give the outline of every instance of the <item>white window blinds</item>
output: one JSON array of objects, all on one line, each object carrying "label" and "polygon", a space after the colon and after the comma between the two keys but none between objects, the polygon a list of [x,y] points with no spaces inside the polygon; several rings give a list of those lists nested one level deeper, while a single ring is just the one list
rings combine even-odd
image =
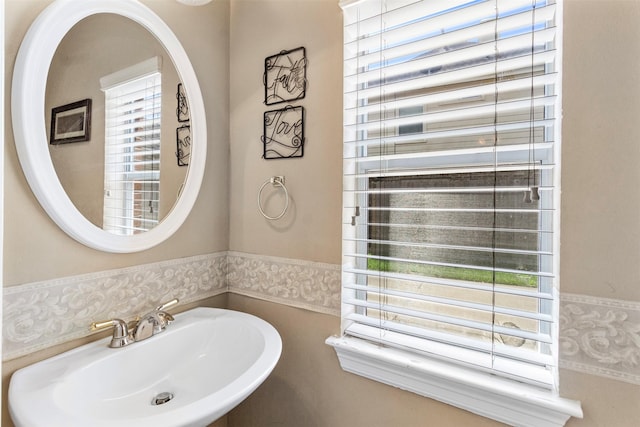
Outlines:
[{"label": "white window blinds", "polygon": [[343,334],[426,355],[444,358],[526,382],[553,388],[557,345],[557,260],[559,127],[559,65],[555,49],[559,41],[554,0],[487,0],[367,0],[344,2],[344,103]]},{"label": "white window blinds", "polygon": [[[150,229],[158,224],[160,183],[161,80],[158,58],[154,58],[104,78],[102,82],[105,93],[105,183],[103,228],[115,234],[124,235],[133,235]],[[113,84],[113,80],[125,80]]]}]

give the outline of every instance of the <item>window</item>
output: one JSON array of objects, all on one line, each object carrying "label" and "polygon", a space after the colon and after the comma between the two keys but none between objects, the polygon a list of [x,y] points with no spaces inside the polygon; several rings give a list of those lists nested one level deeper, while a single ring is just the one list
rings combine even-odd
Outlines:
[{"label": "window", "polygon": [[[552,0],[364,0],[344,2],[344,89],[343,338],[327,340],[336,348],[344,369],[421,393],[508,423],[528,424],[521,415],[505,415],[504,403],[491,410],[483,403],[462,403],[470,393],[451,398],[451,384],[434,386],[428,374],[416,385],[422,365],[446,366],[449,377],[483,375],[480,380],[504,389],[515,383],[550,397],[557,392],[557,291],[559,196],[559,28],[560,3]],[[363,357],[386,359],[389,365],[376,371],[358,363]],[[486,389],[475,390],[482,398],[492,393]],[[569,403],[573,416],[580,413]]]},{"label": "window", "polygon": [[105,96],[105,182],[103,220],[103,228],[112,233],[122,235],[131,235],[146,231],[158,224],[160,185],[160,139],[161,117],[161,75],[159,69],[159,58],[152,59],[105,77],[101,81]]}]

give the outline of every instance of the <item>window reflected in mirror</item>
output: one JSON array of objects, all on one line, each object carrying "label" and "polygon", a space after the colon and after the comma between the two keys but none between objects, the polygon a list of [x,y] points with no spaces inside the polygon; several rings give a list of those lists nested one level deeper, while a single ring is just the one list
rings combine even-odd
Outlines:
[{"label": "window reflected in mirror", "polygon": [[48,124],[52,108],[82,99],[92,99],[92,120],[91,133],[86,141],[69,144],[49,145],[49,152],[58,178],[69,198],[86,219],[103,230],[119,235],[131,235],[141,233],[157,226],[174,208],[187,175],[189,167],[179,167],[176,151],[176,129],[182,125],[177,114],[176,86],[181,83],[176,68],[162,44],[145,28],[131,19],[113,14],[101,13],[84,18],[71,28],[61,41],[52,60],[47,81],[45,104],[45,120]]},{"label": "window reflected in mirror", "polygon": [[[162,96],[161,73],[156,69],[157,59],[153,57],[150,61],[120,71],[101,80],[108,82],[111,86],[105,89],[105,163],[103,229],[118,235],[131,235],[149,230],[158,224],[159,219],[161,144]],[[113,80],[119,80],[118,76],[125,77],[126,81],[114,83]],[[136,69],[141,69],[142,74],[137,75]]]}]

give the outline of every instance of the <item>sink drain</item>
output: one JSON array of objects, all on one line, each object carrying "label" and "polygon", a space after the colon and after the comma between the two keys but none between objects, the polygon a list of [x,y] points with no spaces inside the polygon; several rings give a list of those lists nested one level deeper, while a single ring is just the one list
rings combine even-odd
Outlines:
[{"label": "sink drain", "polygon": [[154,405],[161,405],[166,403],[170,401],[174,397],[173,393],[167,392],[162,392],[157,395],[152,399],[151,404]]}]

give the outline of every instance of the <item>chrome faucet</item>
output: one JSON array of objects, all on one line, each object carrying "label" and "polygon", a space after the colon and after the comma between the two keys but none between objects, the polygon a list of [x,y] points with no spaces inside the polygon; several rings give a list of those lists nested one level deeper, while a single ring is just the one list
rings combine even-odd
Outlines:
[{"label": "chrome faucet", "polygon": [[146,314],[141,318],[137,318],[128,325],[123,319],[113,319],[101,322],[93,322],[90,326],[90,331],[97,331],[109,327],[113,327],[113,335],[109,347],[116,348],[123,347],[137,341],[141,341],[163,331],[169,323],[173,321],[174,317],[164,310],[178,303],[178,299],[174,299],[157,307],[152,311]]},{"label": "chrome faucet", "polygon": [[120,319],[113,319],[108,321],[98,322],[93,322],[90,327],[90,331],[95,331],[103,329],[108,327],[113,326],[113,335],[109,347],[115,348],[119,348],[130,344],[135,341],[129,332],[127,323]]},{"label": "chrome faucet", "polygon": [[172,315],[165,311],[169,307],[178,303],[178,299],[174,299],[157,307],[152,311],[144,315],[138,322],[133,332],[134,341],[141,341],[165,330],[166,326],[175,319]]}]

